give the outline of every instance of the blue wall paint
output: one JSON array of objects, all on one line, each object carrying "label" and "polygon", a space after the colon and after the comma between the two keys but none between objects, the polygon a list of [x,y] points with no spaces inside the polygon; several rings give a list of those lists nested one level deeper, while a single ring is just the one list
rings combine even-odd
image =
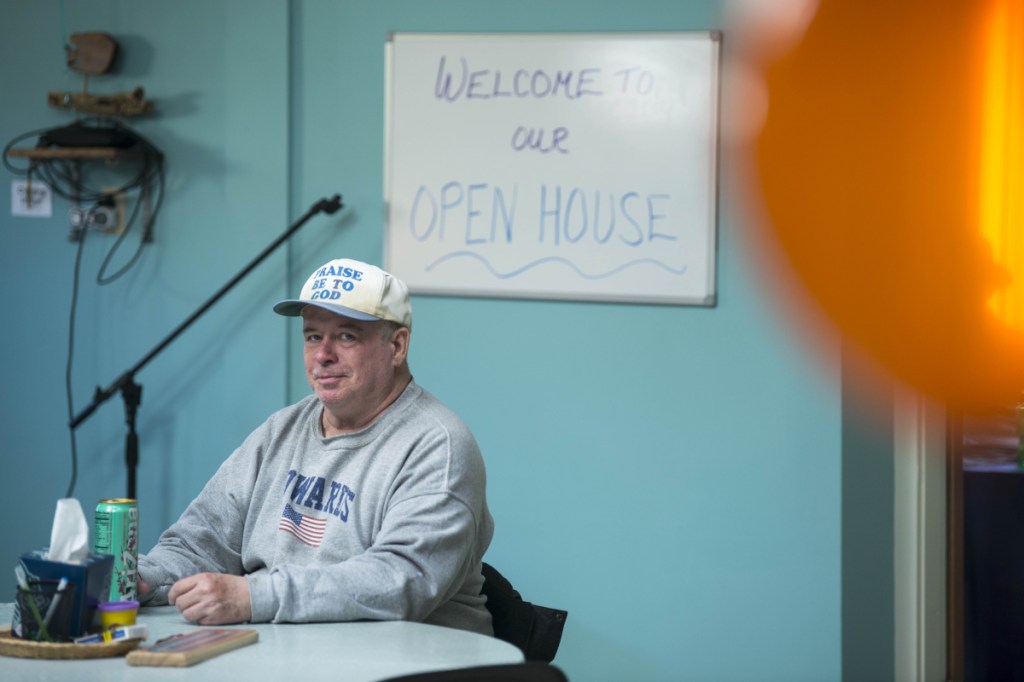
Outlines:
[{"label": "blue wall paint", "polygon": [[[287,226],[287,101],[266,95],[287,88],[287,6],[276,3],[122,3],[99,0],[95,2],[4,4],[0,55],[5,66],[0,84],[11,102],[0,114],[4,142],[23,132],[70,123],[72,115],[46,106],[47,91],[82,89],[82,78],[64,68],[59,7],[68,33],[103,30],[119,37],[123,53],[116,73],[91,79],[91,92],[111,93],[143,85],[160,112],[133,125],[167,154],[167,197],[156,226],[156,241],[127,275],[105,288],[94,284],[100,261],[112,246],[112,237],[94,235],[85,240],[73,378],[76,413],[90,403],[95,385],[107,385],[146,354]],[[151,544],[242,437],[285,399],[284,330],[281,321],[251,312],[284,295],[285,252],[276,254],[137,375],[143,391],[138,423],[140,442],[139,495],[142,503],[142,545]],[[11,218],[7,204],[0,219],[0,265],[4,282],[0,300],[19,315],[5,334],[2,358],[4,431],[7,436],[3,498],[5,517],[29,504],[40,513],[11,526],[3,544],[3,565],[11,565],[19,552],[47,544],[53,502],[66,491],[70,475],[64,380],[68,316],[75,248],[67,239],[67,200],[57,199],[52,219]],[[116,396],[79,427],[80,472],[76,492],[89,514],[97,499],[125,495],[123,408]],[[137,242],[130,239],[115,263],[123,263]],[[11,176],[4,170],[2,183],[8,188]]]},{"label": "blue wall paint", "polygon": [[[489,495],[498,530],[488,557],[531,599],[571,611],[557,663],[575,680],[837,680],[842,678],[842,398],[838,340],[828,335],[814,352],[795,334],[774,290],[761,280],[740,194],[725,168],[720,195],[717,308],[416,297],[412,364],[417,380],[455,408],[474,429],[489,465]],[[338,191],[345,195],[346,212],[311,224],[141,375],[143,548],[177,515],[217,465],[268,412],[308,393],[299,361],[299,328],[270,314],[268,305],[299,286],[313,266],[340,255],[379,262],[382,252],[384,42],[388,31],[520,31],[720,29],[722,3],[659,1],[467,2],[463,0],[350,2],[182,2],[90,0],[65,4],[68,31],[104,30],[126,38],[126,74],[109,77],[109,90],[144,84],[162,112],[137,126],[167,152],[170,182],[156,244],[126,281],[105,288],[83,285],[75,382],[77,406],[87,404],[93,388],[132,364],[314,201]],[[0,503],[7,517],[28,505],[42,513],[21,525],[5,524],[0,565],[11,564],[19,551],[46,543],[51,506],[67,485],[67,440],[62,388],[72,247],[59,214],[51,220],[15,219],[0,214],[0,302],[20,313],[4,333],[2,415],[6,441]],[[0,115],[2,136],[67,122],[67,115],[45,108],[46,90],[77,87],[77,78],[65,72],[57,38],[57,3],[6,3],[0,29],[0,51],[3,91],[12,94]],[[77,495],[89,509],[99,497],[123,494],[121,407],[115,398],[80,430],[82,469]],[[110,242],[97,238],[87,243],[86,280]]]}]

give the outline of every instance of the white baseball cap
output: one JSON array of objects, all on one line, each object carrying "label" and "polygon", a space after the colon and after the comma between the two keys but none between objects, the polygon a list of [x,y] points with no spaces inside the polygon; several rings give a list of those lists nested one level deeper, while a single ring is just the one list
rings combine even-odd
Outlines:
[{"label": "white baseball cap", "polygon": [[408,288],[404,282],[376,266],[350,259],[335,259],[318,268],[310,275],[302,289],[299,298],[281,301],[274,306],[274,312],[287,316],[299,316],[306,305],[313,305],[343,316],[364,321],[390,320],[411,329],[412,316]]}]

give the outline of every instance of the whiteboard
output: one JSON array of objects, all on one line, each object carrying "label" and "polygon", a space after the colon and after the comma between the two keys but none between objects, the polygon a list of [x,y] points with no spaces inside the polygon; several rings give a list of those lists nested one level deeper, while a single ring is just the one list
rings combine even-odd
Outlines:
[{"label": "whiteboard", "polygon": [[470,296],[622,301],[714,306],[715,273],[720,32],[657,32],[647,33],[475,34],[391,33],[386,44],[385,169],[385,267],[405,281],[413,293]]}]

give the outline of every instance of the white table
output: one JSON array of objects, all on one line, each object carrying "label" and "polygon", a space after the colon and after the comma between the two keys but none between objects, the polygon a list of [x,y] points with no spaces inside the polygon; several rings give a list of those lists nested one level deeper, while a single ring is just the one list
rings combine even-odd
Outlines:
[{"label": "white table", "polygon": [[[495,638],[450,628],[409,622],[355,622],[349,623],[273,624],[245,624],[236,627],[257,629],[260,633],[258,642],[184,668],[128,666],[123,657],[85,660],[38,660],[0,656],[0,680],[106,682],[128,681],[132,682],[163,681],[239,680],[247,682],[295,680],[340,680],[346,682],[370,682],[410,673],[485,665],[520,663],[524,657],[516,647]],[[148,625],[149,637],[144,646],[171,635],[191,631],[199,627],[185,621],[174,607],[141,608],[137,621]],[[12,615],[12,603],[0,604],[0,623],[10,624]]]}]

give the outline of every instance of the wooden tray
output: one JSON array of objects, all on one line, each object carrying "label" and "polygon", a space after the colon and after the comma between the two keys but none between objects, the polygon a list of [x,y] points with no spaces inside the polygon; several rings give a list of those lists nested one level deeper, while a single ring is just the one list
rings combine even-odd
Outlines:
[{"label": "wooden tray", "polygon": [[35,642],[14,637],[11,632],[11,627],[0,627],[0,655],[13,657],[39,659],[86,659],[122,656],[137,647],[142,640],[136,639],[104,643],[88,644]]},{"label": "wooden tray", "polygon": [[220,628],[204,628],[162,639],[149,646],[130,652],[126,658],[126,663],[131,666],[162,666],[185,667],[229,651],[254,643],[258,640],[258,631],[254,629]]}]

